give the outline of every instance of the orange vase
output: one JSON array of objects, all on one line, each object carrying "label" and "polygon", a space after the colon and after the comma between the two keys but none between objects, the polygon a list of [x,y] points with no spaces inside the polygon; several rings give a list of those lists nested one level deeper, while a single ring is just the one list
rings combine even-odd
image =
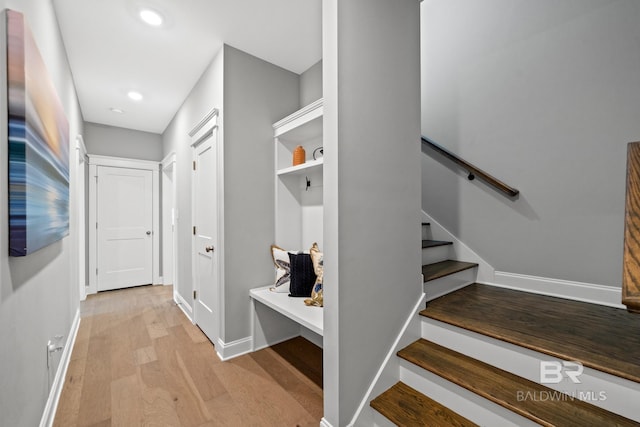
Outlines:
[{"label": "orange vase", "polygon": [[294,149],[293,154],[293,166],[299,165],[305,163],[306,155],[304,148],[300,145]]}]

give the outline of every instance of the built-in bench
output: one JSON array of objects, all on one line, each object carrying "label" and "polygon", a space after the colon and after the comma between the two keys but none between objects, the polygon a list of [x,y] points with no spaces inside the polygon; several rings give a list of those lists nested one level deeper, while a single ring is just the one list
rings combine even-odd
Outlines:
[{"label": "built-in bench", "polygon": [[322,348],[323,334],[323,308],[304,305],[304,298],[289,297],[287,293],[278,293],[270,291],[268,285],[266,287],[251,289],[250,293],[252,308],[252,333],[253,341],[252,346],[254,351],[261,349],[298,336],[302,336]]}]

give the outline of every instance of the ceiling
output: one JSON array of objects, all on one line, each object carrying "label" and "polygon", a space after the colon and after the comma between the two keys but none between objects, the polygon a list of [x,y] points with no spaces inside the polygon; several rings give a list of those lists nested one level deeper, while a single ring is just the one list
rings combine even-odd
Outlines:
[{"label": "ceiling", "polygon": [[[85,121],[157,133],[163,132],[205,69],[224,43],[291,71],[300,74],[321,59],[321,0],[53,0]],[[166,19],[161,27],[152,27],[140,21],[139,12],[143,6],[158,11]],[[133,101],[126,96],[132,89],[144,95],[142,101]],[[122,113],[112,112],[118,108]]]}]

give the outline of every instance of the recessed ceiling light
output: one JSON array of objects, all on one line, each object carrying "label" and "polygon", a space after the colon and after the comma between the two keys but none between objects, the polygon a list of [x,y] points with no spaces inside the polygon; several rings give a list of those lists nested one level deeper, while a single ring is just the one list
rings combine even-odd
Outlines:
[{"label": "recessed ceiling light", "polygon": [[129,91],[128,94],[127,94],[129,98],[135,101],[139,101],[143,99],[143,95],[138,92],[134,91]]},{"label": "recessed ceiling light", "polygon": [[110,111],[114,113],[121,114],[125,112],[122,109],[113,107],[109,109],[111,110]]},{"label": "recessed ceiling light", "polygon": [[149,25],[154,26],[161,26],[164,20],[161,14],[151,9],[142,9],[139,13],[140,18]]}]

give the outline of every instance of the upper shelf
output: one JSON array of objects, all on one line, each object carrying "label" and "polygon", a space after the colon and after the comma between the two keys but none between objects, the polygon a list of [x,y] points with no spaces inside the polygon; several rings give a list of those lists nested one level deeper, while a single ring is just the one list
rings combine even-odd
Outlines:
[{"label": "upper shelf", "polygon": [[301,175],[307,173],[309,173],[314,170],[322,168],[323,162],[323,157],[315,160],[311,160],[299,165],[284,168],[277,171],[277,175],[280,176],[286,175],[288,176]]},{"label": "upper shelf", "polygon": [[306,106],[277,122],[273,124],[274,132],[274,136],[284,141],[301,142],[322,135],[323,98],[321,98],[316,101]]}]

